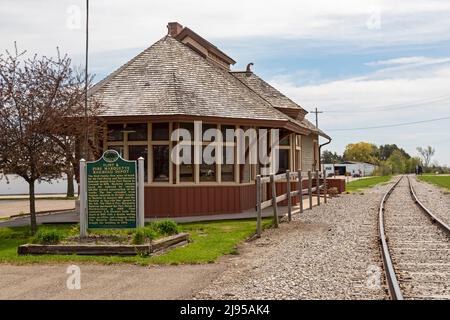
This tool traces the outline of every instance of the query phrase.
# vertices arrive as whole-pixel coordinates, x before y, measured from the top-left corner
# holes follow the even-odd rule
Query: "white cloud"
[[[320,119],[321,126],[324,130],[368,127],[386,124],[395,124],[450,116],[450,64],[448,58],[437,59],[401,57],[395,60],[401,64],[408,62],[419,70],[419,77],[412,66],[405,70],[390,68],[375,71],[363,76],[330,81],[315,85],[297,85],[284,78],[274,78],[271,83],[307,109],[316,106],[325,112]],[[395,143],[405,146],[411,153],[415,155],[415,146],[428,144],[435,145],[438,150],[437,159],[442,163],[450,163],[450,130],[448,130],[450,120],[402,127],[343,132],[339,131],[332,131],[328,132],[335,138],[334,150],[341,152],[347,143],[363,140],[371,141],[378,144]],[[427,61],[428,67],[423,69],[418,61],[422,62]],[[378,65],[391,65],[391,63],[382,63]]]
[[[270,1],[248,0],[244,1],[230,0],[224,5],[218,6],[216,2],[208,0],[187,1],[183,0],[163,1],[147,1],[97,0],[91,2],[91,51],[102,51],[146,46],[161,38],[166,32],[165,26],[168,21],[178,21],[190,27],[209,39],[252,37],[264,37],[334,41],[346,41],[356,46],[365,46],[396,45],[408,43],[426,43],[450,39],[450,24],[448,18],[450,11],[450,1],[404,0],[374,0],[370,1],[350,0],[343,1],[327,0],[286,0]],[[2,31],[0,47],[10,47],[14,40],[33,51],[52,53],[58,44],[64,51],[72,53],[82,53],[84,48],[84,0],[15,1],[11,0],[3,0],[0,16],[0,27]],[[72,16],[67,8],[79,7],[82,20],[80,29],[70,28]],[[367,29],[366,22],[375,12],[380,12],[380,29],[373,30]]]

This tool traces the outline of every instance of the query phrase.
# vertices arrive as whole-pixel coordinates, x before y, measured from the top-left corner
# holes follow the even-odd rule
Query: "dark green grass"
[[[418,177],[419,180],[430,183],[443,188],[450,190],[450,176],[427,175],[423,175]]]
[[[370,188],[378,184],[385,183],[391,180],[391,176],[377,176],[373,177],[365,178],[353,181],[346,184],[346,191],[351,192],[353,192],[365,189]]]
[[[237,254],[236,246],[241,242],[253,235],[255,231],[256,223],[255,219],[249,220],[234,220],[200,223],[180,224],[180,231],[190,233],[190,242],[187,246],[176,248],[162,255],[148,257],[140,256],[128,257],[110,256],[106,257],[102,256],[53,255],[29,256],[19,256],[17,253],[17,247],[22,244],[30,243],[32,240],[28,227],[0,228],[0,263],[26,264],[29,263],[53,263],[84,262],[105,264],[122,263],[126,263],[143,265],[156,264],[187,264],[210,263],[214,262],[221,256],[227,254]],[[77,229],[76,225],[46,225],[39,228],[56,229],[67,235],[76,233]],[[263,226],[266,228],[271,225],[271,219],[263,219]],[[118,231],[125,234],[128,231]],[[102,232],[110,233],[113,231],[103,231]]]

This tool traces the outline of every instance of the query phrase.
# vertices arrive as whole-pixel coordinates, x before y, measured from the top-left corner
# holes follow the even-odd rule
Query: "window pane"
[[[124,147],[122,146],[110,146],[109,145],[108,150],[113,150],[117,151],[122,158],[124,157]]]
[[[250,182],[251,174],[251,165],[247,163],[246,164],[240,165],[241,170],[240,173],[240,181],[241,183],[245,183]]]
[[[164,145],[162,146],[153,146],[153,181],[158,182],[164,181],[165,182],[169,181],[169,146]]]
[[[216,129],[217,131],[217,125],[213,124],[204,124],[203,122],[202,127],[202,137],[203,141],[215,141],[213,140],[217,138],[208,139],[204,139],[204,134],[207,130],[212,129]]]
[[[191,141],[195,140],[194,139],[194,123],[180,123],[180,128],[184,129],[188,131],[189,131],[189,132],[191,136]]]
[[[191,155],[189,163],[184,163],[180,164],[179,168],[180,172],[180,182],[194,182],[194,163],[193,165],[194,159],[194,148],[195,147],[191,146]],[[180,153],[180,156],[183,156],[184,152],[183,148]]]
[[[225,164],[221,166],[221,178],[222,182],[233,182],[234,180],[234,165],[227,165]]]
[[[157,141],[168,141],[169,139],[169,123],[153,123],[152,126],[152,140]]]
[[[227,128],[229,130],[233,130],[233,136],[234,134],[235,126],[231,125],[222,125],[221,128],[222,133],[223,137],[223,141],[226,142],[235,142],[235,138],[232,139],[234,140],[228,141],[227,140],[226,132]]]
[[[190,164],[181,164],[180,167],[180,182],[193,182],[194,180],[194,165]]]
[[[143,123],[141,124],[127,124],[126,129],[125,129],[128,133],[128,140],[131,141],[147,141],[147,124]]]
[[[224,182],[233,182],[234,180],[234,147],[223,147],[223,155],[221,169],[221,180]]]
[[[137,160],[141,157],[145,158],[144,159],[144,180],[147,181],[147,164],[148,154],[148,150],[147,146],[129,146],[129,160]]]
[[[107,129],[108,127],[108,141],[123,141],[123,132],[124,128],[123,124],[108,124]]]
[[[297,141],[296,145],[297,147],[301,147],[301,135],[297,135],[296,137]]]
[[[277,174],[284,173],[289,169],[289,150],[285,149],[279,149],[279,169],[277,173]]]
[[[289,137],[289,132],[285,130],[280,130],[280,138],[279,136],[280,141],[279,144],[282,145],[288,145],[290,144]]]
[[[211,164],[207,164],[202,161],[203,163],[199,166],[200,172],[200,181],[205,182],[212,182],[216,181],[216,165],[215,163]],[[214,157],[215,155],[215,151],[213,150],[214,151],[210,154]],[[205,148],[203,146],[202,155]]]

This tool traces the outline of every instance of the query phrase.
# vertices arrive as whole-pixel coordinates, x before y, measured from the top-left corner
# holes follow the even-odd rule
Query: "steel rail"
[[[450,228],[445,222],[440,219],[427,208],[425,206],[419,199],[411,183],[409,176],[407,176],[411,195],[414,201],[419,207],[422,211],[426,213],[433,223],[435,223],[444,231],[449,235],[450,235]]]
[[[392,260],[390,255],[384,228],[384,219],[385,205],[389,197],[396,187],[400,182],[403,178],[403,175],[384,195],[381,201],[379,209],[379,236],[380,240],[381,252],[386,278],[390,296],[392,300],[404,300],[398,281],[393,264]]]

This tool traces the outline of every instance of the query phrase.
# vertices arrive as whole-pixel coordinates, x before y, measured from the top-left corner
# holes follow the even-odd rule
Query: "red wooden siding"
[[[256,200],[255,189],[255,185],[224,186],[178,186],[166,187],[162,186],[152,187],[145,187],[145,216],[149,218],[152,217],[174,217],[193,216],[208,215],[230,213],[238,213],[255,207]]]

